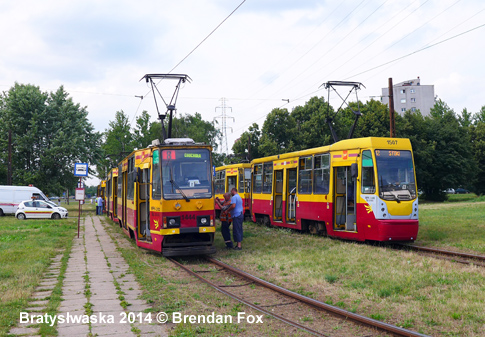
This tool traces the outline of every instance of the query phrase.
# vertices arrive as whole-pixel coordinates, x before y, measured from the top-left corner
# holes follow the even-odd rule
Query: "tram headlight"
[[[197,226],[201,227],[202,226],[209,226],[210,224],[210,216],[198,216],[197,219]]]
[[[164,227],[166,224],[168,228],[179,228],[180,226],[180,218],[179,216],[175,216],[173,217],[166,217],[166,223],[164,220]]]

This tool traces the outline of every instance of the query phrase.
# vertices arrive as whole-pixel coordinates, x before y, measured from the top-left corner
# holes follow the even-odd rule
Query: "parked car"
[[[68,216],[68,212],[65,208],[57,206],[51,202],[48,202],[40,200],[25,200],[27,201],[22,201],[19,205],[15,215],[19,220],[23,220],[27,218],[50,218],[54,219],[67,218]]]
[[[470,191],[463,188],[457,188],[456,190],[456,194],[466,194],[470,193]]]
[[[455,190],[456,189],[450,188],[447,189],[442,192],[444,192],[448,194],[454,194],[456,193]]]

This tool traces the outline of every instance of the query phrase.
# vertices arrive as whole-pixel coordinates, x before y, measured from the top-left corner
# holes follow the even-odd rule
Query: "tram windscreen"
[[[162,150],[161,154],[162,184],[163,195],[164,199],[194,199],[211,198],[212,194],[212,184],[210,152],[206,149],[183,149],[177,150],[172,149],[168,150]]]
[[[378,177],[379,197],[385,200],[412,200],[416,198],[416,187],[413,161],[411,151],[379,150],[375,150]]]

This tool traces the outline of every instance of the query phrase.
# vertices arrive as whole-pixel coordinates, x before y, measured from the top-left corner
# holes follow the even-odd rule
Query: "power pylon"
[[[232,127],[227,127],[226,119],[232,119],[234,123],[236,118],[232,117],[228,117],[227,115],[227,111],[229,108],[232,114],[232,107],[228,107],[226,104],[228,99],[224,98],[224,97],[220,99],[221,103],[221,105],[215,108],[216,113],[218,108],[219,109],[223,110],[222,111],[221,115],[214,117],[214,120],[221,119],[221,127],[218,129],[221,130],[221,149],[220,153],[225,153],[227,154],[229,152],[227,140],[227,133],[228,129],[230,129],[232,134],[233,130]]]

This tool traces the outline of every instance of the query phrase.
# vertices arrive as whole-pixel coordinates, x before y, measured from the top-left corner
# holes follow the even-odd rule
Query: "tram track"
[[[436,258],[449,260],[453,262],[465,264],[471,264],[483,267],[485,267],[485,256],[460,252],[450,251],[437,248],[430,247],[418,246],[406,244],[393,244],[397,249],[406,250],[404,249],[415,251],[420,253],[423,255],[432,257]]]
[[[322,311],[334,316],[340,317],[340,319],[352,321],[356,324],[365,326],[395,336],[427,336],[417,332],[402,328],[364,316],[356,314],[338,307],[316,300],[273,284],[213,258],[206,257],[206,261],[220,268],[216,268],[217,272],[224,271],[241,279],[245,280],[245,284],[233,285],[219,285],[198,274],[209,272],[204,270],[194,271],[185,265],[172,258],[168,259],[188,273],[222,293],[256,310],[273,317],[289,325],[317,336],[324,336],[339,335],[334,332],[324,331],[325,332],[318,331],[274,312],[275,307],[284,307],[296,305],[304,305],[318,311]],[[249,301],[227,290],[229,288],[247,287],[253,284],[257,285],[270,291],[275,297],[276,301],[284,299],[284,303],[278,303],[267,305],[259,305]],[[267,310],[271,306],[273,310]],[[294,302],[288,302],[289,299]]]

